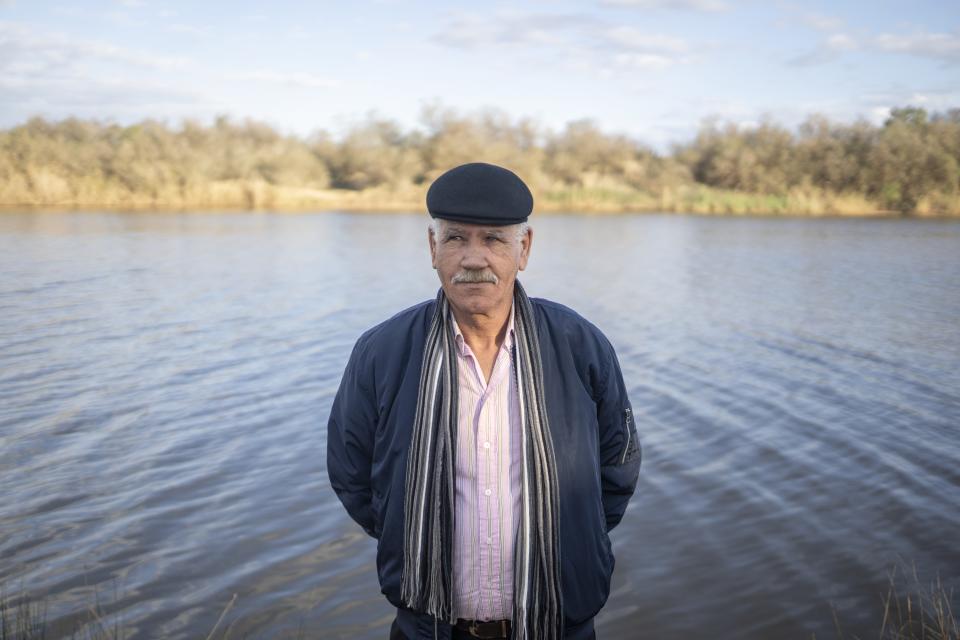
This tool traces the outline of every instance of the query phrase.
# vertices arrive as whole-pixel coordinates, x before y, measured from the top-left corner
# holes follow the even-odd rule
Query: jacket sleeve
[[[371,467],[378,414],[369,365],[363,362],[361,339],[355,346],[347,365],[332,407],[327,430],[327,467],[331,485],[350,516],[371,536],[375,536],[371,484]]]
[[[631,405],[628,398],[620,367],[612,347],[607,342],[606,380],[597,398],[597,408],[599,428],[599,445],[602,499],[606,520],[607,531],[612,530],[621,520],[625,512],[628,502],[636,489],[641,461],[641,448]]]

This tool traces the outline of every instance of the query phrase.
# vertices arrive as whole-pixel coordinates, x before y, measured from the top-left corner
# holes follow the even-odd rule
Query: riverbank
[[[0,203],[0,211],[34,209],[164,211],[189,211],[236,210],[293,212],[327,210],[362,212],[401,212],[424,210],[426,187],[347,189],[318,189],[271,184],[263,181],[230,180],[214,182],[182,191],[143,193],[115,190],[93,194],[83,189],[71,189],[65,184],[46,190],[48,197]],[[903,213],[885,208],[865,197],[854,194],[834,194],[814,189],[796,189],[784,195],[770,195],[718,189],[697,185],[651,193],[612,185],[535,191],[535,211],[556,213],[614,214],[627,212],[650,213],[687,213],[707,215],[896,217],[904,217]],[[960,198],[954,203],[936,207],[922,200],[911,217],[960,218]]]
[[[899,577],[897,567],[890,569],[888,590],[881,597],[883,606],[878,637],[882,640],[960,640],[960,619],[953,606],[954,594],[943,583],[939,577],[927,585],[918,577],[916,567],[901,566]],[[35,598],[25,592],[14,598],[0,588],[0,640],[38,640],[48,637],[68,637],[72,639],[101,640],[118,640],[127,636],[127,630],[121,621],[122,613],[109,611],[112,607],[101,602],[99,595],[95,593],[93,602],[84,610],[68,616],[57,623],[48,620],[49,600]],[[235,593],[226,604],[206,636],[207,640],[218,637],[222,640],[250,636],[233,632],[233,624],[237,620],[230,620],[230,614],[239,597]],[[846,636],[839,614],[835,606],[830,603],[829,607],[836,630],[836,638],[843,640]],[[293,640],[307,637],[302,619]]]

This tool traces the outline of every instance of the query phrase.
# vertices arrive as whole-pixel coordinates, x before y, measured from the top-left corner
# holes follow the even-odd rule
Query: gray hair
[[[445,219],[440,218],[433,218],[428,227],[434,238],[439,238],[444,220]],[[516,225],[510,225],[516,227],[515,240],[519,242],[526,234],[530,227],[528,222],[523,222]]]

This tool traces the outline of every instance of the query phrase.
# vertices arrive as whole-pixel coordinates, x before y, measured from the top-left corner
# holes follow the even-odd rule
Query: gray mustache
[[[490,283],[497,284],[499,280],[497,276],[489,269],[471,270],[473,269],[463,269],[454,275],[452,279],[453,283]]]

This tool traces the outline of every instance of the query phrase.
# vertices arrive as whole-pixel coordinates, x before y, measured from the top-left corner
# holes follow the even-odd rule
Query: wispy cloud
[[[828,63],[836,60],[845,52],[857,49],[860,45],[853,37],[843,33],[835,33],[822,40],[814,50],[790,59],[787,63],[791,66],[801,67],[818,65]]]
[[[649,10],[654,9],[681,10],[703,12],[722,12],[730,9],[732,5],[722,0],[601,0],[600,5],[611,7],[626,7]]]
[[[210,35],[211,31],[210,27],[204,27],[182,23],[173,23],[166,26],[167,31],[174,33],[199,37],[204,37]]]
[[[74,18],[79,17],[84,14],[80,8],[74,6],[56,5],[50,8],[50,13],[53,15]]]
[[[859,113],[866,114],[868,120],[875,124],[882,124],[889,116],[893,108],[908,105],[925,108],[930,111],[945,111],[956,107],[960,100],[960,90],[953,88],[935,88],[927,87],[919,90],[902,87],[893,87],[887,90],[875,92],[869,92],[862,95],[856,107]]]
[[[882,34],[875,36],[862,36],[857,38],[845,33],[834,33],[822,40],[815,50],[788,60],[790,66],[807,66],[827,63],[838,59],[845,52],[858,50],[908,55],[936,60],[951,64],[960,63],[960,34],[916,32],[908,35]]]
[[[837,122],[852,122],[864,118],[873,124],[880,125],[888,118],[892,109],[909,105],[923,107],[931,111],[945,111],[954,107],[960,100],[960,90],[955,89],[937,88],[929,86],[919,90],[902,86],[893,86],[885,90],[864,92],[856,97],[834,97],[804,100],[788,108],[786,112],[789,116],[781,120],[786,124],[796,126],[814,114],[822,114]]]
[[[660,70],[689,61],[690,46],[685,40],[671,36],[648,33],[634,27],[620,26],[602,30],[598,36],[603,48],[610,52],[612,65],[616,68],[628,70]]]
[[[104,18],[119,27],[145,27],[148,23],[143,17],[136,17],[129,12],[124,10],[117,11],[109,11],[104,14]]]
[[[608,78],[615,70],[658,70],[689,61],[691,57],[691,46],[683,39],[668,35],[648,32],[631,26],[615,25],[591,16],[575,14],[501,14],[490,16],[462,15],[452,19],[434,39],[438,44],[463,49],[479,49],[504,46],[525,47],[535,50],[546,50],[554,62],[566,61],[568,68],[580,71],[595,71]]]
[[[90,113],[95,117],[103,117],[103,105],[108,104],[114,109],[129,107],[142,110],[146,107],[154,108],[164,105],[195,105],[203,98],[199,93],[160,82],[131,78],[99,78],[79,73],[72,73],[53,78],[41,78],[25,76],[0,76],[0,89],[4,94],[6,106],[19,106],[28,105],[34,112],[52,112],[65,116],[74,113]]]
[[[960,62],[960,33],[939,33],[915,32],[908,35],[889,34],[885,33],[874,38],[873,45],[880,51],[895,53],[900,53],[939,60],[950,63]]]
[[[845,21],[837,17],[815,12],[807,11],[801,8],[792,6],[786,6],[787,10],[797,22],[817,31],[829,33],[840,31],[845,27]]]
[[[447,22],[442,31],[434,36],[434,41],[447,46],[462,48],[476,48],[489,45],[548,45],[566,42],[585,26],[595,24],[596,20],[592,16],[577,14],[511,14],[487,15],[466,14],[456,16]]]
[[[608,44],[619,48],[647,53],[660,54],[686,54],[689,50],[689,45],[684,39],[661,34],[652,34],[634,27],[626,26],[619,26],[602,30],[602,38]]]
[[[186,60],[123,48],[103,42],[78,39],[58,34],[41,33],[19,24],[0,22],[0,111],[0,119],[22,118],[24,114],[41,114],[56,118],[72,115],[87,117],[122,116],[141,117],[152,114],[193,113],[205,100],[199,93],[184,88],[180,82],[163,80],[165,71],[178,70],[186,64]]]
[[[56,119],[74,116],[90,118],[120,118],[128,120],[139,120],[145,117],[165,118],[180,115],[186,117],[202,112],[211,114],[224,110],[208,103],[209,99],[197,91],[170,83],[146,78],[143,73],[126,76],[112,76],[91,72],[81,67],[66,67],[54,73],[33,73],[29,64],[15,63],[0,72],[0,121],[9,122],[21,120],[27,115],[40,115]]]
[[[613,56],[612,61],[616,67],[627,69],[646,70],[662,70],[677,64],[677,59],[666,56],[657,54],[631,53],[620,53]]]
[[[338,81],[303,72],[281,72],[266,70],[257,70],[243,73],[232,74],[228,77],[234,80],[249,82],[261,82],[299,88],[318,89],[331,89],[340,86]]]
[[[33,72],[54,71],[77,65],[86,60],[97,60],[160,70],[166,70],[186,66],[188,59],[133,50],[98,41],[78,39],[59,34],[44,34],[15,23],[0,22],[0,71],[15,72],[19,69],[28,68]]]

